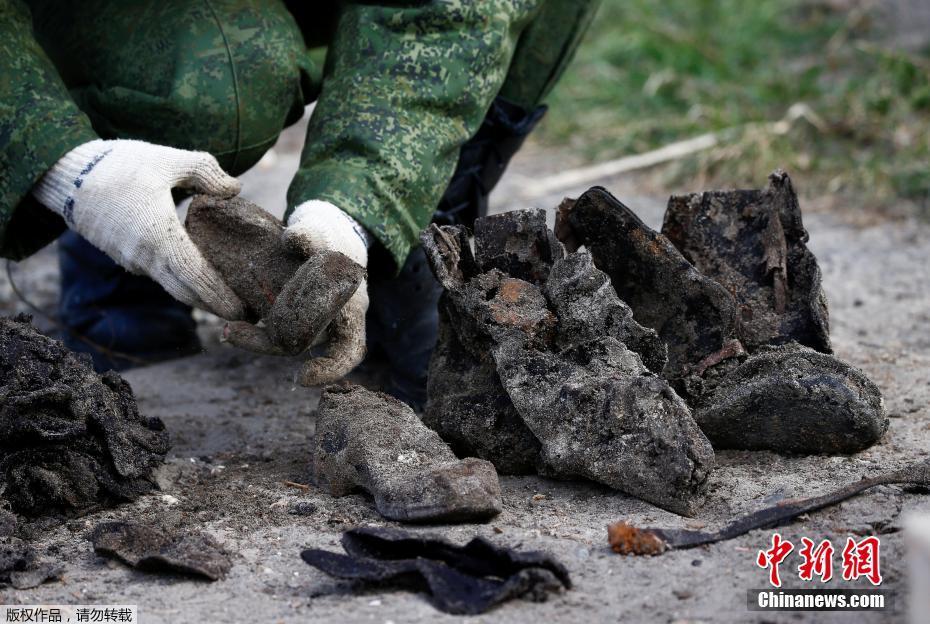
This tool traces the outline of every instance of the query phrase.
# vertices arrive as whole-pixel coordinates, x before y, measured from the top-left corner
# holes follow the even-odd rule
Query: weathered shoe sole
[[[768,450],[784,453],[833,454],[853,453],[869,447],[881,438],[889,426],[880,391],[862,372],[833,357],[796,344],[791,344],[762,351],[752,356],[722,381],[694,415],[698,423],[717,448]]]
[[[406,476],[374,496],[376,507],[383,516],[396,521],[413,523],[422,522],[478,522],[487,520],[499,514],[502,508],[502,501],[498,478],[494,466],[488,461],[475,458],[466,458]]]

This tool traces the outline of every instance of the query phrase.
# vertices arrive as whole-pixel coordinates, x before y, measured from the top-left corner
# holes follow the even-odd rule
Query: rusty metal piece
[[[613,552],[624,555],[638,555],[649,556],[662,554],[668,547],[667,543],[649,530],[641,530],[624,521],[620,521],[608,525],[608,542]]]
[[[733,521],[718,531],[708,531],[688,529],[630,528],[636,535],[638,540],[648,543],[659,541],[667,549],[686,549],[736,538],[753,530],[783,526],[801,515],[822,509],[842,502],[876,486],[896,484],[915,485],[930,488],[930,459],[908,465],[905,468],[855,482],[819,496],[784,500],[772,506],[755,511]],[[638,552],[632,549],[629,554],[658,554],[654,552]]]
[[[720,350],[707,356],[698,363],[694,368],[694,372],[699,376],[703,376],[707,369],[717,365],[726,360],[731,358],[735,358],[746,354],[745,350],[739,340],[734,339],[726,342]]]

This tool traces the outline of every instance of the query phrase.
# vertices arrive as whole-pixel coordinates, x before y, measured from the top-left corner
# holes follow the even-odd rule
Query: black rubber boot
[[[430,357],[435,346],[438,330],[438,318],[437,305],[442,289],[432,274],[422,249],[418,247],[411,252],[399,275],[393,279],[371,283],[369,287],[370,304],[366,321],[369,352],[386,358],[389,369],[387,392],[420,412],[426,401],[426,386]]]
[[[477,133],[462,147],[456,169],[432,221],[441,225],[461,224],[471,228],[476,218],[487,215],[488,196],[503,174],[512,157],[516,154],[529,134],[545,114],[547,108],[543,105],[531,111],[498,96],[494,101]]]
[[[61,292],[59,302],[59,317],[65,329],[61,337],[66,346],[73,351],[89,353],[98,372],[111,369],[124,370],[133,366],[190,355],[201,349],[190,307],[175,300],[156,283],[149,278],[128,273],[102,252],[74,232],[68,231],[59,240],[58,247],[61,278]]]

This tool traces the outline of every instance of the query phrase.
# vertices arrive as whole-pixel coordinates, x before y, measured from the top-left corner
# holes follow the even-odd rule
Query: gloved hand
[[[312,200],[299,205],[290,216],[284,232],[285,244],[308,257],[322,250],[340,252],[363,267],[367,267],[368,249],[371,242],[370,236],[357,221],[329,202]],[[328,332],[327,355],[307,361],[302,371],[300,381],[302,385],[320,385],[332,382],[346,375],[361,362],[365,354],[365,318],[369,303],[367,281],[363,280],[356,291],[331,323]]]
[[[243,317],[243,305],[189,238],[178,218],[171,191],[174,187],[193,188],[202,193],[224,196],[236,195],[240,188],[238,180],[226,174],[212,156],[203,152],[192,152],[131,140],[101,140],[97,139],[72,149],[51,168],[33,189],[34,196],[46,207],[63,217],[67,225],[131,273],[148,275],[179,301],[208,310],[225,319],[238,319]]]

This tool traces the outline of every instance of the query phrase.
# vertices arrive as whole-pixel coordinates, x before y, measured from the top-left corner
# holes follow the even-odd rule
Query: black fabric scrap
[[[302,552],[301,557],[306,563],[338,578],[364,582],[375,586],[428,592],[431,604],[445,613],[469,615],[480,614],[507,600],[518,598],[539,602],[547,600],[549,593],[572,588],[568,570],[549,554],[537,551],[520,551],[496,545],[482,537],[476,537],[463,546],[458,546],[442,539],[395,529],[367,527],[352,529],[344,533],[341,542],[347,554],[311,548]]]

